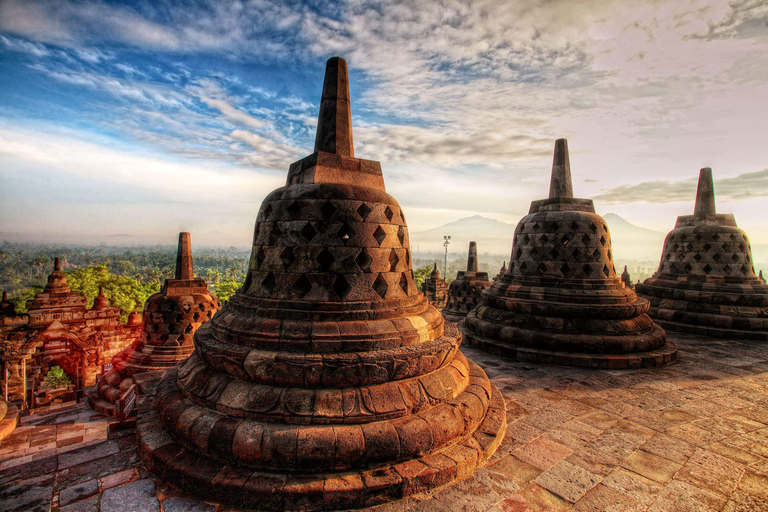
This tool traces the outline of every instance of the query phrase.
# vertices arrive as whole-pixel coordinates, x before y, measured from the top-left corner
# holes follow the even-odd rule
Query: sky
[[[284,183],[289,164],[312,152],[325,60],[335,54],[348,60],[356,157],[381,161],[387,189],[405,209],[411,233],[477,214],[514,223],[527,213],[530,201],[547,196],[554,139],[568,138],[575,196],[594,198],[598,214],[613,212],[639,226],[665,232],[673,227],[676,216],[692,213],[698,170],[713,167],[719,213],[732,213],[754,243],[768,244],[768,169],[768,1],[742,0],[620,0],[380,1],[198,1],[0,0],[0,238],[58,241],[119,240],[172,244],[179,231],[192,231],[193,243],[248,247],[262,198]]]

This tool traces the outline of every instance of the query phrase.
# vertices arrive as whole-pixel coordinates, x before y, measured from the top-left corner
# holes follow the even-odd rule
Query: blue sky
[[[768,2],[752,0],[599,1],[429,1],[269,2],[263,1],[137,2],[0,0],[0,216],[3,236],[76,241],[125,233],[147,242],[173,240],[178,230],[190,230],[200,243],[249,246],[255,216],[264,195],[284,182],[289,163],[311,153],[325,59],[338,54],[349,61],[356,155],[382,161],[387,187],[407,211],[411,231],[419,231],[477,213],[511,223],[526,213],[531,200],[546,196],[554,138],[568,137],[576,196],[595,198],[599,213],[612,211],[641,226],[666,232],[679,214],[690,214],[699,167],[713,166],[720,212],[733,212],[755,242],[768,243],[763,211],[768,207],[768,158],[764,149],[768,123]]]

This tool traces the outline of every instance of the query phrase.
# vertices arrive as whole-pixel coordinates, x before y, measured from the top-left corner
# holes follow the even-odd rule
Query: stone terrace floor
[[[589,371],[512,362],[467,348],[464,352],[484,367],[507,400],[509,426],[504,442],[488,464],[471,477],[433,492],[373,508],[377,512],[412,511],[643,511],[768,511],[768,344],[711,339],[675,334],[670,337],[680,348],[680,361],[662,370]],[[0,445],[0,511],[218,511],[231,510],[181,496],[148,474],[139,461],[133,431],[116,432],[108,440],[106,419],[82,405],[71,404],[23,418],[17,430]]]

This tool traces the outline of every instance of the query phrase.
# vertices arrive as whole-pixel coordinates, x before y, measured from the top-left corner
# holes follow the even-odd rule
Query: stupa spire
[[[348,73],[346,61],[339,57],[332,57],[327,62],[318,120],[318,124],[314,149],[315,152],[321,151],[349,157],[354,157]]]
[[[175,280],[189,280],[194,279],[194,274],[192,257],[190,232],[180,232],[179,237],[175,273]]]
[[[61,271],[61,267],[59,257],[55,257],[54,264],[54,271]]]
[[[712,171],[710,167],[700,169],[697,191],[694,215],[699,216],[712,215],[716,214],[713,180]]]
[[[555,145],[549,195],[549,199],[562,198],[573,198],[573,192],[567,139],[556,139]]]
[[[469,245],[468,257],[467,266],[467,272],[477,272],[478,270],[477,251],[476,242],[472,240]]]

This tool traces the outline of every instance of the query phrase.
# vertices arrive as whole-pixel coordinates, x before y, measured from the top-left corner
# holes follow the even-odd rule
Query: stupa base
[[[666,320],[654,317],[654,322],[663,328],[667,331],[678,332],[703,336],[721,338],[740,340],[750,340],[768,342],[768,332],[762,331],[752,331],[706,325],[691,324]]]
[[[474,347],[489,353],[503,356],[517,361],[558,366],[590,368],[599,369],[614,369],[649,368],[666,366],[678,360],[678,351],[675,344],[667,340],[664,346],[651,351],[621,354],[609,354],[565,352],[547,350],[511,345],[480,336],[467,329],[459,327],[464,336],[464,343],[468,346]]]
[[[114,369],[109,371],[102,380],[86,392],[86,399],[89,406],[97,412],[110,417],[116,414],[116,404],[119,399],[127,390],[130,386],[136,384],[139,395],[148,394],[153,394],[158,381],[170,367],[148,367],[143,371],[126,376]],[[110,381],[119,384],[117,385],[110,384]]]
[[[179,490],[230,506],[270,511],[299,510],[313,511],[354,509],[382,504],[436,488],[471,475],[488,460],[502,442],[506,427],[506,409],[504,400],[499,390],[492,386],[492,392],[487,414],[474,432],[443,448],[419,458],[369,468],[341,472],[305,473],[285,473],[262,471],[235,465],[207,457],[182,445],[165,430],[154,404],[154,397],[150,397],[140,406],[137,424],[137,436],[141,456],[148,469]]]
[[[0,440],[1,440],[8,436],[17,426],[19,418],[19,409],[13,404],[0,399]]]

